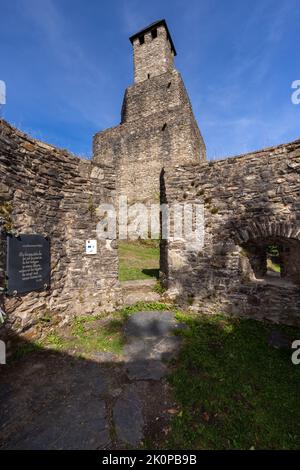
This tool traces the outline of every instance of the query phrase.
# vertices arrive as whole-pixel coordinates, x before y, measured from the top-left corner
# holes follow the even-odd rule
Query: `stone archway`
[[[300,225],[295,221],[283,221],[279,222],[271,221],[267,218],[262,221],[252,221],[251,223],[237,229],[236,232],[236,238],[238,243],[241,244],[247,243],[250,240],[254,240],[260,238],[271,238],[280,237],[290,239],[300,240]]]
[[[247,272],[250,278],[261,279],[267,277],[267,251],[269,246],[276,246],[278,249],[278,260],[280,277],[286,281],[290,281],[296,284],[300,284],[300,228],[296,223],[287,221],[277,223],[266,220],[262,222],[256,221],[247,226],[237,230],[237,240],[248,260],[242,263],[242,267],[243,273]]]

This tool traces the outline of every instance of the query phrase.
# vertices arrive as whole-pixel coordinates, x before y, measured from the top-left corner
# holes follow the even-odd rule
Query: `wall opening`
[[[151,31],[151,35],[152,39],[158,38],[157,37],[157,29],[156,28]]]
[[[266,259],[267,267],[266,265],[267,271],[267,275],[280,278],[281,276],[281,258],[280,254],[281,252],[281,248],[277,245],[268,245],[266,248]]]
[[[287,285],[287,283],[291,283],[300,285],[300,241],[296,239],[291,239],[284,237],[273,237],[271,238],[262,238],[249,241],[243,245],[243,252],[247,262],[243,264],[243,270],[249,279],[259,280],[271,283],[275,282],[276,284]]]
[[[157,280],[159,275],[159,240],[151,239],[138,239],[136,240],[120,240],[118,244],[119,268],[119,281],[128,281]]]

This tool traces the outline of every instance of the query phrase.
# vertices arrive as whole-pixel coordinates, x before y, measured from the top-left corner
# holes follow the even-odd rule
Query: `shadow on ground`
[[[91,349],[88,358],[81,358],[68,352],[40,349],[7,366],[1,366],[0,404],[0,448],[5,449],[122,449],[143,447],[157,449],[298,449],[300,444],[300,409],[298,395],[300,383],[300,368],[291,362],[291,343],[299,337],[300,329],[246,319],[240,319],[219,315],[194,316],[178,312],[176,316],[184,325],[183,330],[169,311],[140,311],[127,317],[123,330],[126,341],[121,355]],[[87,323],[88,331],[92,328],[104,328],[100,319]],[[180,335],[173,335],[174,328],[181,328]],[[178,360],[172,360],[180,349]],[[175,395],[175,403],[171,390]]]
[[[172,356],[178,348],[180,339],[170,333],[176,324],[171,312],[142,312],[129,318],[125,332],[127,340],[122,358],[111,353],[94,352],[89,359],[76,357],[62,352],[42,348],[7,366],[1,366],[0,413],[0,449],[110,449],[135,448],[146,442],[159,442],[163,437],[168,420],[168,409],[174,405],[165,377],[167,373],[167,367],[164,360]]]
[[[142,273],[150,277],[152,277],[158,279],[159,277],[159,269],[142,269]]]

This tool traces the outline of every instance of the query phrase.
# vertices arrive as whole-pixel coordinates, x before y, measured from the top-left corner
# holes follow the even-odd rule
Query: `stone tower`
[[[116,166],[118,173],[118,189],[120,194],[127,195],[129,202],[159,202],[160,186],[160,176],[163,168],[179,164],[198,162],[206,157],[205,145],[193,114],[191,106],[184,84],[180,75],[174,67],[174,58],[176,51],[165,20],[159,20],[130,37],[133,48],[134,62],[134,84],[127,88],[124,97],[121,115],[121,124],[115,127],[96,134],[94,138],[94,162],[99,163],[106,163]]]
[[[130,37],[130,40],[133,46],[134,62],[134,79],[135,83],[140,82],[173,70],[174,66],[174,56],[176,56],[176,51],[165,20],[162,20],[152,24],[146,28]]]

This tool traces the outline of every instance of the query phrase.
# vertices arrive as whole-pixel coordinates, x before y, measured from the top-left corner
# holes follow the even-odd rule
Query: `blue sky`
[[[7,87],[7,103],[1,114],[6,120],[35,137],[71,151],[77,155],[91,156],[92,136],[98,131],[119,124],[124,89],[133,81],[132,51],[128,36],[157,19],[166,18],[177,50],[176,68],[181,72],[191,99],[195,115],[206,143],[209,158],[233,155],[300,138],[300,105],[291,104],[292,82],[300,79],[300,0],[150,0],[0,0],[0,80],[5,80]]]

